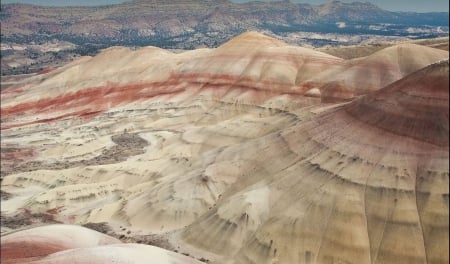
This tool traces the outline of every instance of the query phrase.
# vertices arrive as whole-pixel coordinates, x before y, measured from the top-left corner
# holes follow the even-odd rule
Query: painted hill
[[[181,232],[182,239],[195,246],[220,255],[233,256],[236,263],[324,263],[328,261],[357,263],[446,262],[448,257],[445,247],[448,243],[448,201],[444,198],[448,192],[448,60],[414,73],[372,95],[368,95],[349,104],[322,110],[309,121],[295,125],[287,129],[247,143],[242,146],[231,147],[221,157],[238,155],[250,165],[239,170],[240,177],[222,196],[215,207]]]
[[[105,235],[92,230],[74,225],[48,225],[29,229],[10,234],[2,237],[1,252],[1,257],[2,263],[43,263],[125,263],[146,263],[150,260],[161,264],[166,263],[202,263],[191,258],[155,247],[146,245],[134,244],[124,244],[117,239]]]
[[[314,50],[291,46],[256,32],[249,32],[241,35],[216,49],[202,49],[179,54],[171,53],[158,48],[148,47],[133,51],[127,48],[115,47],[107,49],[97,56],[84,58],[42,76],[36,76],[28,80],[29,84],[5,91],[2,95],[2,128],[28,123],[60,119],[69,116],[91,116],[105,111],[111,106],[166,94],[198,93],[199,91],[211,93],[226,100],[244,100],[245,102],[258,104],[275,96],[287,94],[296,96],[306,94],[321,95],[322,101],[330,102],[349,99],[381,88],[413,71],[449,56],[447,51],[417,45],[407,44],[387,48],[367,57],[347,61]],[[68,110],[66,106],[68,101],[72,102]],[[26,113],[33,115],[32,120]]]
[[[215,263],[316,263],[337,262],[360,263],[421,263],[448,262],[448,63],[448,51],[413,45],[402,45],[386,49],[365,58],[346,60],[313,50],[291,46],[251,31],[215,49],[203,49],[176,54],[152,47],[135,50],[118,47],[111,48],[94,57],[87,57],[66,66],[16,82],[16,86],[2,91],[1,122],[2,202],[2,233],[13,238],[17,229],[33,226],[49,220],[78,225],[106,223],[112,234],[123,242],[137,242],[138,237],[152,235],[170,246],[165,248]],[[112,245],[108,243],[61,251],[44,257],[53,262],[77,256],[81,259],[92,257],[121,259],[128,254],[139,256],[146,249],[135,245]],[[113,248],[117,255],[101,255]],[[47,240],[61,239],[52,235]]]

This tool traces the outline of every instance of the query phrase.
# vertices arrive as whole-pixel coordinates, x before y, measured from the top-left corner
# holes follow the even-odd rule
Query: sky
[[[436,11],[445,12],[449,12],[449,4],[448,0],[358,0],[364,2],[370,2],[384,9],[392,11],[401,11],[424,12],[431,12]],[[68,6],[91,5],[96,5],[115,4],[125,2],[125,0],[1,0],[2,4],[11,3],[26,3],[39,5],[56,6]],[[291,0],[291,2],[301,3],[320,4],[330,1],[326,0]],[[248,0],[230,0],[234,2],[248,2]],[[340,0],[343,2],[353,2],[357,0]]]

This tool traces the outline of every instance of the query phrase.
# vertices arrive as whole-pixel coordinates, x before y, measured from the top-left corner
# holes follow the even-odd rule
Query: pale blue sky
[[[359,0],[373,3],[381,8],[392,11],[403,11],[426,12],[434,11],[449,12],[449,5],[448,0]],[[39,5],[64,6],[93,5],[117,4],[115,3],[125,2],[125,0],[2,0],[2,4],[9,3],[27,3]],[[290,0],[293,2],[300,3],[321,4],[330,1],[324,0]],[[246,0],[231,0],[235,2],[249,2]],[[352,2],[355,0],[340,0],[343,2]]]

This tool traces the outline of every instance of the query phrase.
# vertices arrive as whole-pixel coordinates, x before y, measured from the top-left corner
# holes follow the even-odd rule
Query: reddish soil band
[[[20,263],[20,259],[35,257],[43,257],[56,252],[67,249],[63,246],[58,244],[51,243],[50,241],[46,242],[19,241],[21,242],[3,242],[1,246],[1,263]]]
[[[48,67],[46,68],[41,70],[37,72],[38,75],[45,74],[50,72],[56,69],[57,68],[52,67]]]
[[[310,83],[303,85],[298,85],[268,80],[257,80],[253,78],[224,74],[194,73],[189,74],[174,75],[164,82],[143,83],[124,85],[109,84],[105,86],[94,87],[83,89],[73,93],[64,94],[51,98],[46,98],[35,101],[24,103],[20,103],[16,105],[2,108],[1,111],[3,122],[1,130],[37,123],[46,123],[72,117],[90,118],[102,113],[112,107],[117,105],[158,96],[176,94],[185,91],[189,84],[204,88],[214,88],[220,90],[220,88],[233,88],[251,92],[255,99],[267,98],[283,94],[295,95],[299,96],[304,94],[310,89],[321,84],[315,83]],[[27,122],[15,123],[8,124],[8,120],[13,120],[15,116],[26,114],[26,115],[31,116],[38,114],[55,113],[61,112],[61,114],[50,118],[39,119]],[[66,112],[72,109],[71,113]],[[261,92],[265,96],[260,96]],[[73,109],[79,109],[74,112]]]

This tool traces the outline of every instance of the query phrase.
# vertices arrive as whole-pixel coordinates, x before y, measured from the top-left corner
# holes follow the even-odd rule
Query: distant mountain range
[[[80,45],[88,43],[115,45],[134,45],[139,46],[152,45],[167,48],[178,48],[191,49],[201,46],[212,47],[217,46],[239,33],[250,30],[266,31],[278,35],[288,32],[310,32],[348,34],[404,35],[415,37],[448,35],[449,12],[422,13],[402,12],[392,12],[384,10],[370,3],[355,2],[347,3],[336,1],[320,5],[298,4],[289,1],[236,3],[226,0],[207,1],[203,0],[177,0],[173,1],[153,0],[137,0],[121,4],[96,7],[45,7],[22,4],[2,4],[0,16],[2,40],[20,43],[53,39],[64,40]],[[417,26],[422,27],[419,31],[413,29]]]
[[[97,54],[100,50],[113,46],[127,46],[132,47],[153,46],[175,50],[179,49],[186,50],[217,47],[239,34],[248,31],[258,31],[293,45],[311,47],[319,47],[367,44],[439,37],[448,37],[449,29],[448,22],[449,12],[421,13],[387,11],[367,2],[346,3],[335,1],[320,5],[300,4],[288,1],[270,2],[257,1],[244,3],[234,3],[228,0],[176,0],[172,1],[154,0],[136,0],[121,4],[91,7],[47,7],[24,4],[2,4],[0,12],[1,36],[1,75],[19,74],[37,72],[48,67],[58,67],[80,56]]]

